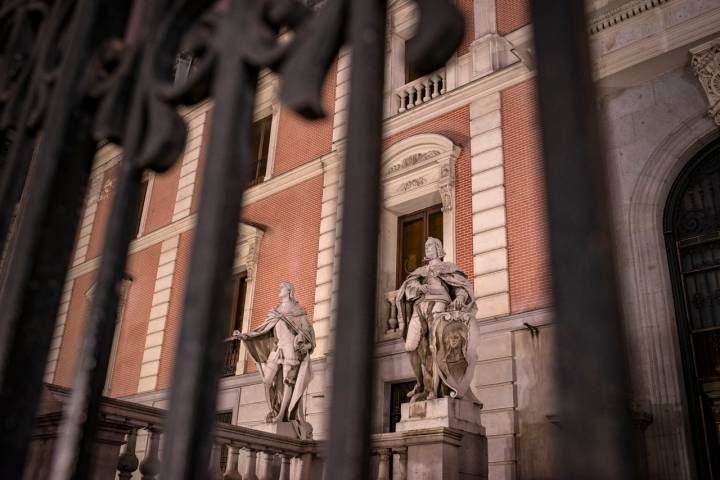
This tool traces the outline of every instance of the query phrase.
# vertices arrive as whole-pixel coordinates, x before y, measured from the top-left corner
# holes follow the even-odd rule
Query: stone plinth
[[[256,425],[252,427],[253,429],[274,434],[291,438],[298,439],[296,431],[292,424],[289,422],[278,422],[276,423],[267,423]]]
[[[431,429],[445,428],[462,435],[459,442],[445,442],[414,444],[408,445],[408,479],[439,480],[456,480],[487,479],[488,465],[487,440],[485,436],[485,430],[480,421],[481,406],[470,401],[447,398],[429,400],[401,405],[401,419],[395,428],[400,432],[420,434]]]

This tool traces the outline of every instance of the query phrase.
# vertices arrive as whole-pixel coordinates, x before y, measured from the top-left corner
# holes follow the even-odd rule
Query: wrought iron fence
[[[6,0],[0,3],[0,131],[10,153],[3,154],[0,184],[0,244],[7,245],[0,280],[0,478],[22,478],[54,324],[92,162],[100,141],[121,145],[123,159],[84,340],[52,472],[52,479],[87,478],[117,311],[118,293],[125,267],[143,171],[165,171],[175,163],[185,144],[186,128],[176,109],[210,97],[221,99],[214,106],[207,164],[202,192],[179,343],[167,422],[162,479],[198,479],[207,474],[218,382],[223,361],[222,336],[242,194],[250,171],[249,138],[258,71],[266,67],[279,71],[283,79],[282,98],[286,106],[311,119],[322,115],[320,89],[329,67],[343,44],[352,46],[352,74],[345,168],[345,194],[335,349],[345,354],[334,366],[327,479],[361,479],[368,475],[373,337],[377,250],[386,0],[329,0],[320,8],[307,8],[293,0]],[[603,164],[595,119],[583,1],[533,2],[550,226],[555,306],[559,337],[559,367],[564,478],[631,478],[627,383],[612,260]],[[420,24],[407,49],[409,63],[421,75],[442,67],[463,38],[463,17],[450,0],[418,0]],[[174,85],[173,67],[178,51],[193,53],[193,70],[187,80]],[[278,32],[294,31],[290,44],[278,41]]]

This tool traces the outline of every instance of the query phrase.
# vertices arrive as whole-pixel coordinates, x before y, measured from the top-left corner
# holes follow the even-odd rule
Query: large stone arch
[[[669,193],[680,172],[690,159],[705,145],[720,136],[720,131],[703,113],[681,122],[673,132],[665,138],[645,161],[632,189],[623,228],[627,233],[627,255],[631,261],[625,263],[624,274],[623,295],[634,385],[634,396],[638,408],[653,414],[653,422],[645,435],[653,471],[664,473],[672,478],[691,478],[693,469],[688,419],[685,404],[682,368],[675,319],[673,297],[663,230],[663,215]]]

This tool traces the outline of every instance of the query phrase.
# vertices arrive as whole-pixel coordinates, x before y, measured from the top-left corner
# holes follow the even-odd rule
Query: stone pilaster
[[[348,106],[350,87],[350,79],[351,53],[348,48],[343,48],[338,56],[336,80],[335,101],[335,111],[333,119],[333,135],[332,139],[334,144],[338,142],[345,137],[348,110]]]
[[[472,77],[477,78],[486,76],[517,61],[511,52],[512,45],[503,37],[497,34],[496,19],[496,0],[474,0],[474,23],[475,39],[470,46],[470,51],[472,59]]]
[[[173,283],[180,236],[176,236],[162,242],[160,255],[148,324],[138,386],[138,392],[150,391],[156,389],[165,330],[169,308],[171,289]]]
[[[470,104],[472,202],[474,289],[480,318],[507,315],[510,311],[505,199],[500,101],[500,94],[496,93]]]
[[[332,299],[334,290],[334,273],[336,261],[336,251],[338,214],[339,166],[337,160],[324,165],[322,204],[317,266],[313,326],[315,330],[317,341],[317,347],[314,352],[313,356],[321,356],[327,353],[330,333],[333,305]]]
[[[65,283],[61,297],[56,323],[49,351],[44,381],[49,383],[53,382],[63,336],[69,308],[74,280],[69,278]]]
[[[205,124],[208,118],[207,105],[199,113],[188,120],[188,136],[184,154],[182,158],[182,162],[178,186],[172,220],[174,222],[190,215],[193,195],[194,194],[203,135]]]
[[[83,263],[86,259],[89,244],[102,187],[104,174],[106,169],[95,169],[92,174],[81,221],[75,253],[72,265],[73,267]],[[102,224],[99,228],[106,228]]]

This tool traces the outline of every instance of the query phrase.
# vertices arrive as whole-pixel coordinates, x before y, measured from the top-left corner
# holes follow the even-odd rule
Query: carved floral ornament
[[[708,113],[716,125],[720,126],[720,38],[719,38],[690,50],[692,56],[691,61],[691,66],[693,71],[701,85],[708,99],[709,107]]]

